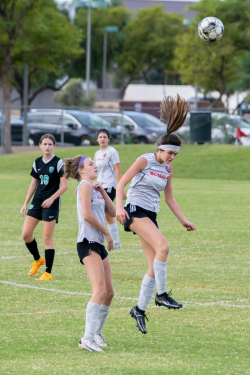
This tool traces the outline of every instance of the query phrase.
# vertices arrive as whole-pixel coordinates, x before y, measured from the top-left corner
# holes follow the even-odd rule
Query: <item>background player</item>
[[[107,239],[107,248],[110,252],[113,248],[113,240],[110,233],[106,228],[105,212],[112,217],[116,215],[115,207],[108,195],[99,182],[93,182],[97,177],[97,168],[91,158],[84,156],[78,156],[73,159],[68,158],[64,160],[66,177],[76,179],[80,181],[77,191],[77,210],[79,229],[77,243],[77,249],[81,264],[85,265],[88,277],[93,290],[91,299],[87,306],[86,313],[85,335],[79,340],[79,346],[90,351],[102,351],[101,347],[108,346],[101,332],[108,315],[114,293],[112,283],[111,270],[107,252],[104,246],[104,240]]]
[[[34,161],[31,173],[32,179],[25,201],[20,213],[23,217],[27,210],[27,206],[34,193],[32,202],[29,208],[23,225],[22,236],[28,249],[34,258],[31,269],[28,274],[32,276],[37,273],[39,267],[46,263],[46,272],[35,280],[48,280],[52,279],[51,271],[53,265],[55,250],[53,240],[53,236],[55,225],[58,221],[60,205],[60,196],[67,190],[68,186],[67,180],[64,176],[64,165],[62,160],[53,154],[53,150],[55,146],[55,137],[50,134],[46,134],[41,137],[39,145],[44,155]],[[35,238],[33,234],[36,227],[41,219],[43,222],[43,237],[45,248],[45,259],[40,256]]]
[[[148,268],[147,272],[142,282],[138,305],[132,308],[130,315],[136,319],[139,330],[143,333],[147,333],[145,322],[145,310],[153,295],[156,283],[157,289],[157,293],[155,299],[157,305],[175,309],[183,306],[173,299],[166,291],[166,283],[167,271],[166,267],[169,248],[168,243],[158,228],[156,217],[156,212],[159,211],[160,191],[164,191],[165,201],[181,223],[188,231],[192,231],[196,229],[194,224],[190,222],[185,218],[173,196],[172,189],[172,175],[173,170],[171,163],[178,153],[181,142],[180,138],[176,134],[171,134],[179,129],[184,122],[190,105],[182,99],[178,95],[176,99],[168,96],[161,105],[161,116],[167,125],[167,134],[161,137],[157,144],[158,148],[156,153],[145,154],[139,157],[123,176],[119,182],[117,188],[117,218],[121,224],[124,224],[125,231],[132,231],[139,236],[143,250],[147,258]],[[131,179],[132,181],[128,190],[128,196],[124,209],[122,200],[124,188]]]
[[[97,141],[100,145],[100,149],[95,154],[94,161],[97,167],[98,171],[98,176],[97,180],[102,186],[105,190],[112,201],[114,201],[116,195],[116,191],[117,181],[119,182],[122,176],[120,166],[120,162],[119,155],[116,149],[110,146],[109,147],[110,134],[107,129],[100,129],[97,134]],[[106,218],[108,225],[109,230],[114,241],[114,249],[121,249],[121,245],[120,243],[117,224],[114,217],[109,216],[106,212]],[[123,195],[123,199],[126,199],[126,194],[124,190]]]

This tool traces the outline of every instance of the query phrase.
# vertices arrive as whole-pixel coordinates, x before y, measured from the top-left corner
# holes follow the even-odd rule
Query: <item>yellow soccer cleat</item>
[[[40,266],[44,265],[45,263],[45,259],[42,257],[40,257],[40,259],[36,261],[34,261],[31,265],[32,267],[28,274],[30,276],[32,276],[37,273],[38,270]]]
[[[52,275],[49,273],[48,272],[44,272],[39,278],[36,278],[36,280],[52,280]]]

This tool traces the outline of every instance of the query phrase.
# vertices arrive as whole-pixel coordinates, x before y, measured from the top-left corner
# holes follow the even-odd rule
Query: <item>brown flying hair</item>
[[[64,159],[64,167],[65,175],[66,179],[72,178],[78,180],[80,179],[80,175],[78,171],[78,166],[81,160],[82,156],[79,156],[79,155],[73,158],[74,159],[68,158]],[[83,163],[81,167],[82,169],[83,167]]]
[[[163,101],[161,102],[160,113],[161,120],[165,122],[167,126],[167,134],[162,136],[157,143],[158,147],[164,144],[170,144],[178,146],[182,145],[181,144],[181,139],[175,134],[170,134],[177,131],[184,123],[186,118],[189,111],[189,103],[187,102],[177,94],[176,98],[172,97],[173,96],[164,97]]]
[[[44,134],[40,139],[39,144],[40,144],[42,143],[44,139],[48,139],[52,140],[53,144],[55,145],[56,142],[54,136],[51,134]]]

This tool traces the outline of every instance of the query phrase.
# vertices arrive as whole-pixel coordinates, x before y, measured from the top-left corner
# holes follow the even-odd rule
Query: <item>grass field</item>
[[[167,290],[173,289],[173,297],[184,304],[183,308],[177,311],[156,308],[152,299],[148,310],[147,335],[142,335],[135,326],[135,320],[130,318],[129,311],[137,302],[141,282],[147,267],[137,236],[124,232],[120,226],[120,236],[123,249],[114,251],[110,254],[115,295],[110,314],[103,332],[109,346],[104,353],[93,353],[81,350],[77,345],[84,330],[85,318],[85,308],[90,297],[91,290],[84,267],[80,264],[76,252],[76,240],[78,228],[74,190],[76,186],[76,181],[69,181],[69,189],[63,196],[59,222],[55,232],[56,255],[52,282],[38,282],[33,278],[27,276],[32,259],[28,254],[21,238],[23,220],[19,212],[25,198],[30,181],[29,175],[34,158],[39,157],[40,153],[30,153],[0,157],[0,223],[1,227],[0,276],[1,301],[0,312],[1,339],[0,346],[0,374],[30,375],[37,374],[169,374],[250,374],[250,271],[250,238],[249,234],[250,194],[249,184],[250,176],[250,148],[227,146],[187,146],[182,149],[174,163],[174,195],[186,217],[197,225],[197,232],[187,233],[162,200],[157,222],[170,244],[168,267]],[[154,152],[154,146],[130,145],[118,147],[123,172],[141,153]],[[93,157],[96,147],[87,148],[57,149],[56,154],[62,158],[83,153]],[[42,229],[40,223],[35,234],[40,250],[43,255]]]

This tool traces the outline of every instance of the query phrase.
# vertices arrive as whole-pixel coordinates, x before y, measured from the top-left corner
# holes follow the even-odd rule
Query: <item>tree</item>
[[[28,64],[33,69],[38,67],[58,74],[60,71],[59,67],[62,62],[68,61],[82,53],[79,44],[82,37],[82,32],[69,22],[66,16],[60,13],[56,6],[54,0],[1,0],[0,5],[0,57],[1,79],[3,90],[3,100],[5,107],[4,136],[4,152],[7,153],[11,152],[10,112],[10,83],[13,70],[21,64]]]
[[[64,89],[64,90],[58,92],[54,94],[53,99],[55,101],[59,103],[60,105],[65,106],[72,106],[77,107],[82,106],[86,106],[90,107],[94,105],[96,98],[96,94],[94,90],[90,90],[88,96],[86,96],[86,94],[84,90],[83,89],[83,82],[81,78],[72,78],[74,79],[70,79],[67,85]]]
[[[167,14],[162,6],[155,6],[139,10],[136,14],[127,24],[122,31],[124,44],[121,52],[115,52],[113,61],[112,68],[120,79],[122,83],[123,93],[127,86],[133,81],[142,79],[146,80],[147,75],[156,67],[160,66],[166,69],[172,69],[172,63],[174,55],[175,39],[177,34],[182,34],[182,16],[175,14]]]

